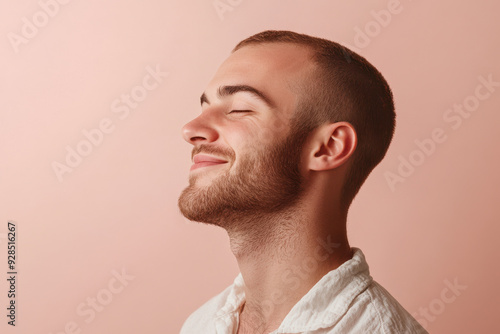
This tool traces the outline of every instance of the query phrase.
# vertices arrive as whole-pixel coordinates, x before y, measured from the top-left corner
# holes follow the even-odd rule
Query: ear
[[[337,122],[335,123],[329,123],[321,126],[311,139],[311,144],[308,157],[308,169],[317,171],[334,169],[345,163],[354,152],[357,145],[357,135],[353,126],[347,122]]]

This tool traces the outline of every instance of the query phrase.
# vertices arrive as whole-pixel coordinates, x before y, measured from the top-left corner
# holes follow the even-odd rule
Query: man
[[[315,333],[427,333],[395,299],[369,275],[368,266],[361,250],[349,245],[346,232],[346,219],[349,206],[367,176],[385,155],[394,132],[395,116],[391,90],[382,75],[362,57],[334,42],[288,31],[265,31],[240,42],[219,69],[201,97],[202,113],[183,127],[183,138],[193,145],[189,185],[180,195],[178,204],[182,215],[191,220],[219,226],[227,230],[231,248],[241,271],[232,285],[204,304],[185,321],[181,334],[212,333]]]

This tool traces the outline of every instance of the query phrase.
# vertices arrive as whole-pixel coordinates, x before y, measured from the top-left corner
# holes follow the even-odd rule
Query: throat
[[[238,329],[237,334],[266,334],[271,332],[277,329],[280,325],[286,315],[286,314],[281,317],[277,317],[275,316],[272,320],[270,317],[266,312],[266,311],[259,308],[253,310],[245,303],[242,307],[239,317]]]

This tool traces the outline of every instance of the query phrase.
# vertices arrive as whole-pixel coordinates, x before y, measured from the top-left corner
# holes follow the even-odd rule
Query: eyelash
[[[251,110],[233,110],[228,113],[239,112],[251,112]]]

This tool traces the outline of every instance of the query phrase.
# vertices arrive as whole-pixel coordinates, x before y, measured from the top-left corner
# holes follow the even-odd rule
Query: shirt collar
[[[282,322],[279,328],[272,333],[298,333],[330,327],[337,323],[347,311],[352,301],[373,281],[369,273],[369,268],[364,255],[359,248],[352,247],[353,257],[337,268],[324,275],[292,308]],[[244,281],[240,272],[235,279],[225,304],[217,313],[216,317],[226,317],[230,314],[232,319],[238,321],[238,313],[245,300]]]

